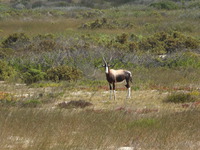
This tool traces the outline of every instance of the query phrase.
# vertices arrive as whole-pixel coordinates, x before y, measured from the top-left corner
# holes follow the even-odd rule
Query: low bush
[[[60,87],[64,85],[64,83],[60,82],[58,83],[50,81],[42,81],[40,82],[34,83],[29,86],[32,88],[39,88],[52,87]]]
[[[194,2],[190,4],[189,4],[188,8],[198,8],[196,9],[200,8],[200,2],[196,2],[198,1]]]
[[[200,56],[198,54],[191,52],[185,52],[187,53],[183,53],[183,55],[177,59],[171,60],[171,63],[167,65],[169,66],[180,67],[190,68],[188,67],[196,68],[200,68]]]
[[[46,75],[46,73],[38,69],[29,68],[27,71],[22,74],[22,78],[25,83],[28,84],[34,83],[45,79]]]
[[[0,92],[0,98],[1,102],[3,100],[9,101],[14,100],[14,96],[12,94],[4,92]]]
[[[0,59],[2,59],[8,57],[14,53],[14,50],[10,48],[0,48]]]
[[[34,100],[28,100],[24,102],[21,102],[20,106],[21,104],[21,107],[29,107],[33,108],[37,107],[41,104],[43,103],[39,100],[32,99]]]
[[[40,42],[39,45],[40,51],[48,51],[55,50],[56,44],[57,43],[53,40],[44,40]]]
[[[174,31],[175,32],[168,32],[170,33],[164,32],[157,33],[149,37],[145,38],[137,44],[139,44],[139,49],[145,51],[151,51],[151,52],[160,54],[165,53],[169,53],[182,50],[185,49],[195,49],[199,47],[200,45],[200,41],[191,37],[183,35],[182,33]]]
[[[6,48],[18,48],[22,45],[23,47],[25,43],[29,42],[30,39],[29,38],[26,34],[22,33],[16,33],[9,35],[2,43],[3,47]]]
[[[35,8],[45,6],[44,2],[42,1],[36,1],[32,4],[32,8]]]
[[[3,11],[9,10],[10,8],[10,7],[2,3],[0,3],[0,9],[1,13]]]
[[[131,122],[128,124],[127,123],[127,128],[133,128],[137,127],[142,128],[148,128],[153,126],[158,125],[158,120],[157,120],[153,118],[144,118],[142,119],[141,119]]]
[[[57,82],[62,80],[71,81],[75,81],[79,79],[82,75],[82,72],[79,70],[75,68],[65,65],[59,65],[61,66],[53,67],[47,70],[47,78],[50,80],[55,81]]]
[[[106,18],[102,18],[104,19],[97,19],[94,21],[83,24],[81,28],[84,29],[96,29],[103,28],[107,28],[111,29],[115,27],[109,23],[108,22]]]
[[[157,57],[154,59],[153,60],[149,65],[154,66],[158,66],[172,68],[178,68],[176,67],[181,68],[179,67],[186,68],[193,68],[195,69],[200,68],[200,59],[199,54],[198,54],[194,52],[184,52],[180,53],[176,53],[172,55],[165,55],[165,58]]]
[[[107,46],[111,46],[115,48],[124,49],[131,51],[131,52],[136,51],[146,52],[154,54],[162,54],[175,52],[180,51],[182,51],[186,49],[196,49],[200,47],[200,42],[199,40],[189,36],[187,36],[181,33],[176,31],[171,31],[173,32],[162,32],[156,33],[150,36],[141,38],[133,34],[122,33],[121,35],[117,35],[114,40],[110,40],[110,43],[107,44]]]
[[[81,26],[80,28],[85,29],[103,29],[101,28],[106,29],[129,29],[133,28],[134,25],[130,22],[124,21],[126,22],[121,22],[114,20],[109,20],[105,18],[101,18],[103,19],[97,19],[91,22],[86,23]]]
[[[173,93],[171,94],[163,101],[167,102],[178,103],[193,102],[197,100],[196,97],[193,96],[189,93]]]
[[[155,8],[158,9],[162,9],[171,10],[178,9],[179,8],[177,4],[175,2],[169,1],[163,1],[161,2],[157,2],[150,4],[150,6]]]
[[[66,103],[66,102],[59,103],[58,106],[60,108],[64,108],[68,109],[75,108],[83,108],[93,105],[93,104],[84,100],[79,100],[75,101],[70,101]]]
[[[94,18],[102,16],[104,13],[105,12],[99,9],[90,9],[92,10],[88,10],[83,12],[82,11],[78,13],[77,12],[76,18]]]
[[[12,79],[17,75],[17,71],[16,73],[15,69],[8,65],[8,63],[4,61],[0,60],[0,80],[7,80]]]
[[[57,39],[56,39],[54,34],[46,34],[42,35],[40,34],[34,37],[33,38],[30,42],[30,44],[26,47],[24,48],[28,51],[39,52],[51,51],[55,50],[60,49],[61,46],[62,48],[62,45],[58,45],[57,43]]]
[[[16,104],[16,100],[12,94],[4,92],[0,92],[0,106],[14,106]]]
[[[124,33],[122,33],[122,34],[116,37],[116,42],[118,42],[122,44],[123,44],[127,43],[128,39],[128,34]]]

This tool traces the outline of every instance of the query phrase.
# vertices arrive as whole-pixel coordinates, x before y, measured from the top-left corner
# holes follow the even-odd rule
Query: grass
[[[170,10],[172,11],[148,9],[144,11],[145,10],[137,10],[132,6],[124,6],[116,8],[109,9],[103,10],[100,16],[84,18],[85,17],[77,17],[87,13],[90,14],[87,9],[86,11],[82,10],[83,11],[72,10],[72,12],[67,12],[63,11],[64,16],[52,13],[54,16],[48,16],[47,14],[48,10],[44,10],[39,13],[37,17],[34,16],[39,12],[34,10],[24,11],[18,11],[17,16],[12,16],[12,12],[9,17],[5,17],[0,23],[1,31],[2,29],[1,35],[5,36],[17,32],[23,32],[29,35],[35,35],[39,33],[53,33],[62,34],[68,29],[74,30],[78,33],[85,32],[79,29],[84,23],[93,21],[97,18],[105,18],[109,20],[114,20],[117,22],[127,22],[133,24],[133,28],[123,29],[99,29],[95,31],[87,30],[85,31],[91,33],[96,32],[107,34],[118,34],[124,32],[132,32],[138,35],[150,35],[156,32],[173,30],[182,32],[191,36],[198,37],[199,33],[199,28],[198,26],[199,22],[198,18],[199,10],[197,9],[191,11],[190,9],[184,10]],[[30,14],[30,16],[26,17],[27,14]],[[19,19],[13,19],[17,17]]]
[[[78,27],[82,22],[82,20],[70,19],[55,19],[51,18],[53,19],[32,19],[28,21],[20,20],[17,19],[1,21],[0,25],[1,27],[3,37],[4,36],[14,33],[18,32],[22,32],[33,36],[33,35],[51,33],[63,33],[61,32],[68,30],[66,29],[71,29],[78,28]]]
[[[101,111],[101,112],[89,110],[77,111],[54,109],[43,110],[33,109],[7,109],[4,108],[0,110],[1,124],[0,122],[1,136],[0,135],[1,141],[0,149],[7,149],[9,148],[14,149],[55,149],[59,150],[64,149],[116,149],[123,146],[129,146],[138,149],[194,149],[199,147],[199,140],[198,132],[200,129],[198,116],[200,115],[198,110],[188,111],[179,113],[165,114],[160,114],[155,116],[139,115],[134,113],[128,114],[123,112],[113,111]]]
[[[94,81],[92,82],[82,81],[79,83],[63,83],[58,86],[58,84],[49,87],[45,83],[28,87],[24,85],[1,83],[1,91],[8,91],[16,100],[24,102],[17,106],[13,105],[0,105],[0,131],[0,149],[4,150],[9,149],[15,150],[20,149],[24,150],[45,149],[57,150],[68,149],[116,149],[120,147],[127,146],[142,150],[145,149],[198,149],[199,145],[199,138],[198,131],[200,131],[198,118],[200,114],[198,103],[191,104],[192,107],[185,108],[182,104],[176,103],[164,103],[163,100],[170,94],[168,89],[148,89],[144,88],[136,91],[132,90],[132,98],[127,100],[125,98],[127,93],[123,85],[117,85],[117,101],[109,100],[109,91],[106,82]],[[60,109],[57,106],[61,101],[84,100],[94,104],[83,109],[78,108],[66,109]],[[192,90],[191,95],[199,97],[199,90]],[[27,94],[30,94],[26,97],[23,97]]]

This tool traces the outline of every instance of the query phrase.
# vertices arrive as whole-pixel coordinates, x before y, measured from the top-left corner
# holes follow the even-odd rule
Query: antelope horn
[[[109,61],[110,63],[113,57],[111,56]]]
[[[104,57],[102,56],[105,64],[107,64],[107,63]]]

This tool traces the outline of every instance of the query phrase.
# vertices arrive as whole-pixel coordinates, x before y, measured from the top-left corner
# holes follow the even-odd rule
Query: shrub
[[[7,64],[7,62],[0,60],[0,80],[7,80],[11,79],[15,77],[17,73],[16,72],[12,67]]]
[[[115,39],[112,39],[106,44],[105,45],[110,48],[111,47],[117,48],[119,49],[128,50],[132,52],[140,50],[140,51],[153,53],[154,54],[162,54],[169,53],[186,50],[187,49],[191,50],[192,49],[196,49],[200,47],[200,40],[194,38],[189,36],[187,36],[179,32],[175,31],[172,31],[168,32],[162,32],[156,33],[147,37],[140,37],[136,35],[132,34],[122,33],[122,34],[115,37]]]
[[[192,3],[187,7],[192,8],[200,8],[200,2],[194,2]]]
[[[28,46],[26,47],[27,51],[34,51],[38,52],[38,51],[40,52],[45,51],[49,51],[56,50],[60,48],[59,46],[63,46],[58,44],[57,43],[57,42],[54,34],[46,34],[42,35],[40,34],[36,36],[35,36]]]
[[[54,67],[47,70],[47,78],[53,81],[59,81],[63,80],[70,81],[75,81],[81,77],[82,76],[82,72],[79,70],[75,68],[65,65],[59,65],[61,66]]]
[[[182,52],[180,53],[175,53],[172,55],[164,55],[166,56],[165,58],[157,57],[152,60],[155,60],[151,62],[150,65],[155,66],[159,66],[173,68],[186,68],[184,69],[188,68],[192,68],[196,69],[200,68],[200,59],[199,54],[192,52]]]
[[[1,92],[0,93],[0,106],[12,106],[16,104],[16,101],[13,95],[9,93]]]
[[[129,50],[132,52],[134,52],[138,50],[138,44],[135,42],[131,42],[129,45]]]
[[[122,34],[118,36],[117,35],[116,42],[122,43],[120,44],[125,44],[128,40],[128,34],[124,33]]]
[[[76,17],[79,18],[94,18],[102,16],[104,13],[102,10],[96,9],[90,9],[92,10],[88,10],[83,12],[82,11],[78,13]]]
[[[49,39],[47,40],[54,39],[55,39],[55,35],[50,33],[48,34],[39,34],[32,39],[37,40],[46,40]]]
[[[129,123],[128,125],[127,123],[127,128],[131,128],[135,127],[146,128],[154,126],[158,123],[156,119],[152,118],[144,118],[137,120]]]
[[[164,1],[160,2],[157,2],[150,4],[150,6],[155,8],[158,9],[164,9],[169,10],[178,9],[179,8],[177,4],[171,1]]]
[[[173,61],[174,64],[172,65],[175,66],[190,67],[196,68],[200,68],[200,58],[198,54],[190,52],[187,52],[183,54],[180,58]]]
[[[13,34],[8,36],[2,43],[3,47],[6,48],[20,47],[20,45],[24,45],[27,41],[28,43],[30,39],[27,37],[29,36],[27,36],[23,33],[15,33]]]
[[[157,33],[151,36],[146,38],[139,42],[139,49],[142,50],[147,51],[147,50],[152,52],[159,53],[167,53],[176,52],[174,51],[185,49],[183,48],[190,49],[195,49],[199,47],[200,45],[200,44],[199,40],[197,40],[191,37],[185,35],[179,32],[173,31],[175,32],[163,32]]]
[[[59,103],[58,106],[60,108],[68,108],[66,109],[75,108],[85,108],[85,107],[93,105],[93,104],[84,100],[79,100],[77,101],[70,101],[66,103],[66,102]]]
[[[0,99],[1,101],[4,100],[10,101],[15,99],[14,98],[12,94],[3,92],[0,92]]]
[[[0,3],[0,11],[2,12],[10,9],[10,7],[4,4]]]
[[[140,42],[139,43],[139,49],[145,51],[150,51],[156,53],[165,53],[164,43],[158,39],[157,40],[155,36],[151,36],[153,37],[149,37],[144,39]]]
[[[44,5],[43,1],[36,1],[32,4],[32,8],[35,8],[44,6]]]
[[[0,48],[0,58],[4,58],[9,56],[13,54],[14,50],[13,52],[13,49],[7,48]]]
[[[129,29],[133,28],[134,25],[131,22],[127,21],[120,22],[120,21],[113,20],[109,20],[105,18],[101,18],[103,19],[97,19],[91,22],[86,23],[81,26],[80,28],[85,29],[102,29],[102,28],[106,29],[104,28],[109,29],[114,29],[118,28],[125,29]]]
[[[189,102],[193,102],[197,100],[196,97],[193,96],[189,93],[172,93],[172,94],[168,96],[165,100],[165,102],[181,103]]]
[[[55,50],[56,46],[56,42],[53,40],[44,40],[39,43],[39,47],[38,47],[40,51],[50,51]]]
[[[107,22],[109,21],[105,18],[101,18],[103,19],[97,19],[94,21],[83,24],[81,28],[86,29],[92,29],[107,28],[111,29],[115,28],[113,24],[111,22]]]
[[[56,3],[56,6],[59,7],[65,7],[69,5],[69,3],[67,2],[63,2],[65,1],[61,2],[63,1]]]
[[[38,100],[32,99],[34,100],[28,100],[24,102],[21,103],[21,106],[24,107],[29,107],[34,108],[40,105],[41,103],[42,105],[42,102]]]
[[[30,68],[24,73],[23,72],[22,78],[25,83],[28,84],[34,83],[45,79],[46,75],[46,73],[41,71],[42,70]]]

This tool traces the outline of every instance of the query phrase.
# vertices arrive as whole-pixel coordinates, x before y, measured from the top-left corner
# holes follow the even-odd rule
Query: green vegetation
[[[105,1],[106,9],[91,9],[78,7],[79,4],[86,7],[90,2],[91,7],[100,8],[101,4],[97,1],[88,2],[84,1],[80,1],[75,4],[75,1],[36,1],[21,1],[1,4],[1,19],[0,52],[1,64],[4,62],[1,73],[1,80],[10,80],[11,78],[29,84],[50,80],[55,82],[84,80],[90,78],[96,70],[101,71],[98,79],[103,79],[103,73],[100,68],[102,61],[101,54],[108,58],[114,57],[113,62],[116,68],[125,68],[135,72],[142,73],[142,70],[148,70],[149,75],[155,67],[160,67],[164,68],[170,72],[174,72],[177,69],[181,71],[190,69],[194,72],[198,72],[200,65],[199,51],[200,43],[198,20],[199,9],[192,7],[196,1],[191,2],[189,1],[156,1],[143,2],[141,1]],[[24,5],[24,8],[16,9],[20,4]],[[156,81],[149,81],[148,84],[156,84]],[[111,4],[115,6],[119,5],[121,6],[117,7],[109,8]],[[76,6],[75,8],[68,10],[67,7]],[[33,7],[43,7],[39,9],[30,9]],[[63,9],[56,9],[61,5]],[[193,80],[198,77],[193,76]],[[194,80],[199,83],[198,79]],[[97,79],[94,75],[93,79]],[[129,3],[127,5],[120,5]]]
[[[0,132],[0,149],[59,149],[117,149],[123,146],[129,146],[135,149],[199,149],[199,125],[200,93],[199,89],[200,81],[199,75],[200,71],[200,9],[198,0],[171,0],[167,1],[155,0],[46,0],[13,0],[9,1],[1,0],[0,5]],[[133,77],[132,90],[132,98],[125,101],[126,89],[123,84],[116,84],[117,95],[116,101],[109,100],[109,89],[104,72],[102,57],[103,55],[115,69],[126,69],[132,72]]]
[[[63,80],[68,81],[76,81],[82,78],[84,79],[91,75],[102,63],[102,58],[100,54],[104,54],[108,59],[113,54],[115,58],[112,63],[115,64],[115,68],[126,68],[132,70],[138,69],[142,67],[146,68],[161,67],[172,69],[182,68],[193,68],[199,70],[200,66],[200,59],[197,51],[199,48],[199,40],[190,36],[186,36],[178,32],[175,31],[171,32],[160,32],[143,38],[133,34],[122,33],[115,36],[103,35],[77,35],[68,39],[67,37],[60,38],[53,34],[41,35],[37,35],[30,38],[25,33],[15,33],[9,36],[2,41],[1,54],[1,65],[2,63],[1,72],[1,80],[5,80],[13,78],[29,84],[45,80],[50,80],[58,82]]]
[[[18,47],[15,47],[20,45],[22,46],[22,44],[24,44],[29,41],[29,38],[23,33],[15,33],[9,36],[3,41],[2,42],[2,46],[5,48],[12,48],[14,49]]]
[[[8,80],[14,78],[16,74],[16,72],[12,67],[7,64],[8,63],[2,60],[0,60],[0,80]]]
[[[167,97],[165,101],[167,102],[178,103],[193,102],[198,99],[195,98],[197,97],[192,96],[190,93],[173,93]]]
[[[67,66],[57,66],[59,67],[54,67],[49,69],[48,71],[47,69],[47,76],[48,76],[47,78],[53,81],[59,81],[63,80],[70,81],[74,81],[80,78],[81,76],[81,71],[78,70],[74,68]]]
[[[161,2],[151,3],[150,6],[158,9],[164,9],[169,10],[178,9],[179,8],[177,4],[175,2],[171,1],[165,1]]]
[[[24,77],[22,77],[25,83],[29,84],[34,83],[38,81],[41,81],[45,79],[46,73],[41,71],[41,70],[31,68],[27,68],[29,69],[24,73],[21,75]]]
[[[20,104],[22,108],[23,107],[27,107],[31,108],[34,107],[32,108],[36,107],[42,103],[40,100],[36,100],[32,99],[34,100],[28,100]]]

